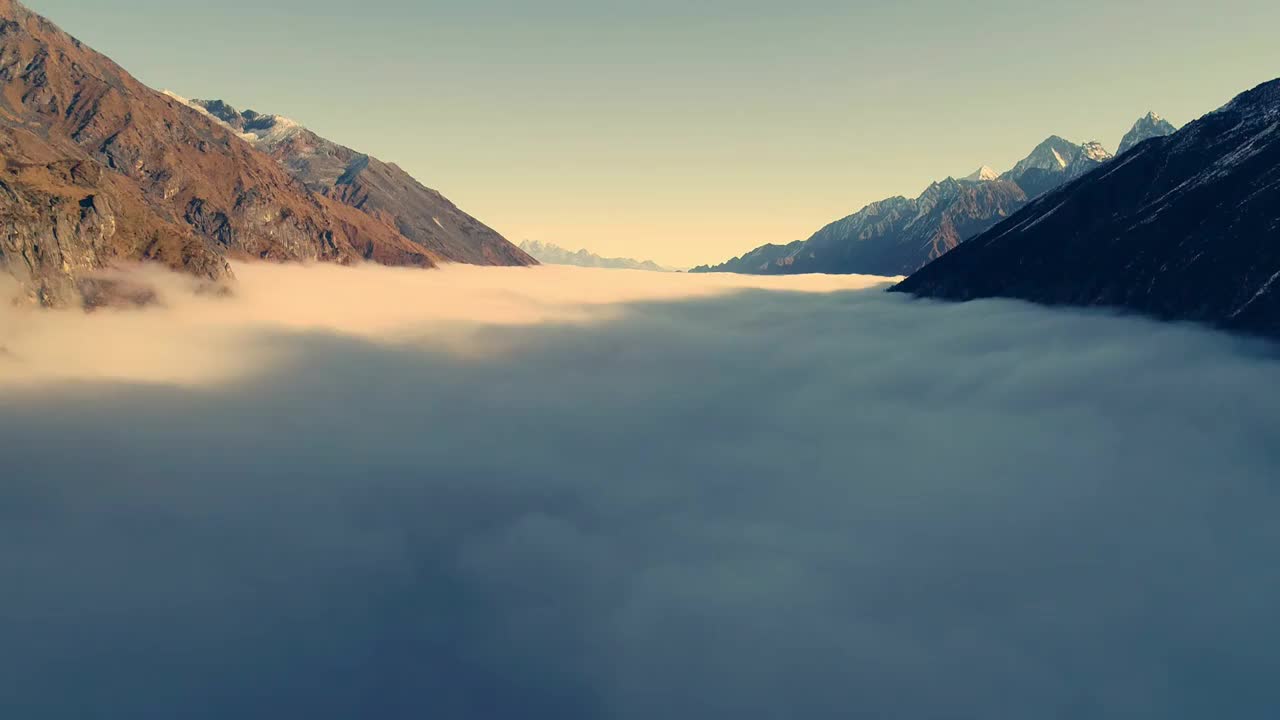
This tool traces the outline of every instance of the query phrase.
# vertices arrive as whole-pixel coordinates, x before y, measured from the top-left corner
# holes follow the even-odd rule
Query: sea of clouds
[[[0,718],[545,719],[909,718],[913,720],[1273,718],[1280,707],[1280,382],[1280,354],[1267,344],[1190,327],[1007,302],[940,305],[885,293],[878,278],[740,278],[552,268],[419,271],[240,265],[234,297],[190,293],[181,280],[157,275],[162,307],[80,313],[0,308]]]

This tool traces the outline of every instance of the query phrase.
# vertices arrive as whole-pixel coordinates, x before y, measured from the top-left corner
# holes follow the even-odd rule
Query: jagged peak
[[[221,100],[204,100],[196,99],[191,101],[207,110],[211,114],[227,122],[233,122],[238,121],[245,116],[236,108]]]
[[[1059,135],[1054,134],[1049,136],[1037,146],[1037,149],[1044,148],[1076,147],[1076,144]]]
[[[985,182],[997,180],[999,177],[999,173],[989,166],[985,165],[962,179],[967,182]]]
[[[1103,161],[1111,158],[1112,154],[1098,141],[1091,140],[1082,145],[1083,156],[1091,160],[1098,161]]]
[[[1015,165],[1004,177],[1016,179],[1023,173],[1032,168],[1056,172],[1065,171],[1082,160],[1090,160],[1098,163],[1113,156],[1099,143],[1092,141],[1082,144],[1073,143],[1059,135],[1051,135],[1034,148],[1029,155]]]
[[[960,181],[953,177],[949,177],[932,182],[926,189],[921,196],[922,197],[957,188],[960,186]]]
[[[233,106],[220,99],[204,100],[200,99],[188,100],[166,90],[166,94],[204,113],[230,129],[242,138],[253,144],[263,146],[268,149],[295,136],[306,128],[295,120],[279,115],[260,113],[250,109],[239,111]]]
[[[1122,154],[1146,140],[1175,133],[1177,128],[1155,112],[1150,112],[1138,119],[1122,139],[1116,154]]]
[[[1153,129],[1159,129],[1167,131],[1171,131],[1174,127],[1167,119],[1152,111],[1136,120],[1131,131],[1143,131]]]

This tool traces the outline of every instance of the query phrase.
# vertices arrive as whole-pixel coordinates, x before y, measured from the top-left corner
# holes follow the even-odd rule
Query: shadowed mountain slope
[[[1110,165],[1028,205],[1023,211],[916,273],[894,289],[920,296],[958,300],[994,297],[1017,298],[1047,304],[1118,307],[1168,319],[1198,321],[1280,337],[1280,79],[1256,87],[1172,135],[1145,141]]]

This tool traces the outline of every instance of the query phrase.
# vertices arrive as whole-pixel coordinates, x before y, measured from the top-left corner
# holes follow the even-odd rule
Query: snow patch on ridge
[[[257,115],[252,121],[261,125],[261,127],[251,127],[242,131],[211,112],[199,102],[191,100],[169,90],[162,90],[163,94],[204,115],[242,139],[263,149],[269,150],[306,130],[305,126],[294,120],[280,115]]]
[[[1000,174],[988,166],[984,165],[974,172],[962,179],[967,182],[985,182],[997,180]]]
[[[258,137],[251,133],[242,132],[225,121],[210,112],[204,107],[193,101],[166,89],[162,91],[162,94],[204,115],[231,133],[252,144],[256,144]]]
[[[1107,160],[1111,158],[1112,154],[1104,148],[1101,144],[1096,141],[1091,141],[1086,143],[1082,146],[1084,155],[1090,159],[1099,162]]]
[[[287,117],[273,115],[269,117],[271,121],[270,127],[259,130],[251,130],[249,134],[254,138],[253,143],[273,147],[290,139],[306,129],[303,125]]]

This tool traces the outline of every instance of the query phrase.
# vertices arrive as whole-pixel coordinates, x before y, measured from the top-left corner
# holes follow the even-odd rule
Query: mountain
[[[1145,140],[1169,135],[1176,132],[1177,128],[1156,113],[1151,112],[1137,121],[1131,130],[1125,135],[1120,144],[1116,155],[1121,155]]]
[[[215,283],[231,277],[226,258],[257,258],[284,261],[374,262],[427,268],[452,259],[444,242],[414,241],[396,226],[397,214],[383,210],[361,211],[355,194],[387,176],[360,174],[360,182],[341,186],[354,195],[309,188],[244,137],[207,113],[146,87],[119,66],[13,0],[0,0],[0,232],[0,271],[16,276],[30,299],[47,304],[95,303],[109,293],[95,272],[120,262],[152,261]],[[454,217],[442,211],[437,217],[447,227]]]
[[[652,261],[641,261],[628,258],[607,258],[591,253],[584,249],[574,252],[551,243],[536,241],[525,241],[520,244],[520,249],[544,264],[597,268],[642,270],[660,272],[675,272],[670,268],[665,268]]]
[[[999,179],[999,174],[993,169],[988,166],[984,165],[976,171],[962,179],[966,182],[984,182],[993,181]]]
[[[479,265],[535,265],[537,261],[496,232],[460,209],[437,191],[427,188],[399,167],[325,139],[295,121],[277,115],[261,114],[251,110],[240,111],[220,100],[194,100],[189,102],[226,125],[255,147],[271,156],[309,190],[345,204],[392,225],[408,239],[450,261]]]
[[[1011,170],[1002,175],[1002,179],[1017,183],[1031,199],[1084,175],[1113,157],[1098,142],[1088,142],[1080,146],[1055,135],[1045,140]]]
[[[783,246],[774,245],[764,246],[720,266],[695,268],[690,272],[733,272],[749,274],[854,273],[892,276],[909,274],[932,258],[940,256],[969,236],[989,227],[1025,204],[1027,197],[1016,184],[1005,181],[970,183],[949,179],[934,183],[915,199],[896,197],[873,203],[853,215],[825,227],[807,240]]]
[[[1025,158],[1017,163],[1005,176],[1016,180],[1030,170],[1035,169],[1071,173],[1076,172],[1108,159],[1112,156],[1097,142],[1093,142],[1077,145],[1054,134],[1039,145]]]
[[[749,274],[790,274],[807,273],[907,275],[951,250],[966,239],[984,231],[1023,207],[1030,199],[1081,176],[1109,160],[1111,155],[1097,143],[1074,144],[1055,135],[1045,140],[1011,170],[999,175],[986,165],[960,181],[950,178],[934,183],[914,200],[899,196],[872,203],[856,213],[825,227],[806,240],[784,245],[766,245],[720,265],[695,267],[691,272],[729,272]]]
[[[1197,321],[1280,337],[1280,79],[1239,95],[1227,105],[1170,135],[1142,142],[1108,167],[1034,202],[1009,219],[929,265],[893,289],[919,296],[957,300],[997,297],[1017,298],[1046,304],[1117,307],[1168,319]]]
[[[227,256],[348,262],[366,259],[389,264],[431,267],[444,258],[404,237],[394,227],[301,186],[267,156],[208,117],[141,84],[121,68],[13,0],[0,0],[0,147],[4,148],[0,214],[5,230],[0,246],[0,268],[18,277],[32,298],[46,303],[75,303],[89,298],[93,272],[120,261],[150,260],[212,281],[228,278]]]

